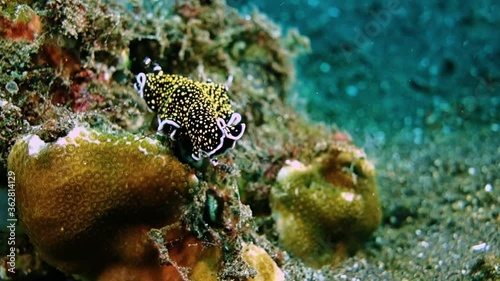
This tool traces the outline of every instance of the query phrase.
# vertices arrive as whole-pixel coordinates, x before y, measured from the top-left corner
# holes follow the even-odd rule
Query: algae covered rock
[[[186,166],[177,161],[167,150],[156,141],[127,134],[112,135],[83,127],[74,127],[66,137],[62,137],[51,143],[44,142],[36,135],[27,135],[14,145],[8,159],[8,168],[15,173],[17,182],[17,196],[20,220],[36,249],[47,262],[65,272],[95,275],[110,264],[117,263],[137,265],[157,260],[157,253],[147,239],[147,231],[152,227],[162,226],[178,220],[189,189],[196,184],[197,179]]]
[[[241,253],[241,259],[251,267],[255,276],[246,278],[241,278],[237,280],[254,281],[284,281],[284,274],[274,261],[264,249],[256,245],[243,243]],[[236,280],[233,278],[220,278],[221,266],[223,263],[221,253],[221,249],[217,247],[203,247],[204,249],[198,254],[198,258],[193,265],[188,279],[194,281],[206,281],[229,280]]]
[[[241,251],[241,259],[251,267],[255,276],[246,278],[241,278],[238,280],[253,281],[283,281],[285,280],[283,271],[278,266],[275,262],[264,249],[256,245],[252,244],[243,243]],[[234,280],[234,278],[221,278],[219,274],[221,270],[222,259],[221,254],[221,249],[217,248],[210,248],[204,255],[200,255],[200,258],[193,267],[189,280],[196,281]]]
[[[350,144],[335,142],[324,152],[307,165],[295,160],[289,160],[277,175],[277,184],[271,191],[272,212],[275,219],[280,241],[286,249],[290,251],[312,267],[319,267],[329,264],[335,264],[358,249],[362,244],[379,225],[381,217],[381,210],[375,178],[374,168],[362,150]]]
[[[240,244],[241,250],[233,260],[225,260],[223,256],[224,247],[213,245],[209,245],[192,236],[188,236],[182,241],[169,242],[168,244],[178,244],[172,247],[168,252],[170,262],[177,270],[179,274],[168,272],[166,268],[162,269],[162,277],[156,280],[179,280],[202,281],[233,280],[250,281],[284,281],[284,273],[264,249],[256,245],[243,242]],[[229,272],[233,273],[236,271],[239,276],[223,276]],[[242,268],[237,265],[241,262],[245,264]],[[122,275],[125,276],[131,276],[130,272]],[[173,278],[178,275],[178,279]]]

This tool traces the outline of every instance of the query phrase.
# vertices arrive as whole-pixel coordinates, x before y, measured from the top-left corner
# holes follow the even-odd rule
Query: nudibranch
[[[136,78],[135,88],[151,110],[157,113],[158,123],[158,131],[169,136],[176,147],[180,148],[182,157],[191,157],[196,163],[205,157],[210,159],[213,165],[217,165],[216,157],[225,153],[234,147],[237,141],[243,136],[246,126],[242,121],[241,115],[233,111],[227,91],[227,87],[210,81],[204,82],[194,81],[183,76],[164,73],[160,67],[156,66],[153,73],[139,73]]]

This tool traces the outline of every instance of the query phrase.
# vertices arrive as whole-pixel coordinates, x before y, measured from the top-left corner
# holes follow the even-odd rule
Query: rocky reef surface
[[[0,2],[0,257],[0,280],[494,280],[500,279],[499,99],[498,39],[491,35],[499,28],[499,6],[493,1],[468,2],[444,1],[386,1],[342,2],[306,0],[278,1],[206,0],[149,1],[94,1],[25,0]]]
[[[0,23],[0,76],[1,176],[5,182],[4,199],[15,198],[15,205],[8,215],[19,220],[12,231],[1,231],[4,251],[1,278],[16,280],[71,280],[76,279],[105,280],[194,280],[298,280],[322,267],[331,268],[362,249],[382,220],[374,166],[362,149],[355,146],[350,136],[333,125],[313,124],[287,104],[295,77],[294,57],[309,51],[309,40],[293,29],[286,33],[260,12],[241,14],[221,0],[195,1],[12,1],[1,6]],[[226,139],[232,139],[215,162],[207,151],[196,150],[189,162],[178,149],[187,147],[178,137],[191,149],[213,141],[207,119],[216,124]],[[159,71],[172,76],[170,87],[158,81],[158,99],[143,100],[148,85],[140,74]],[[178,123],[193,126],[185,130],[172,118],[176,113],[187,117]],[[160,119],[148,109],[158,101],[161,106]],[[8,238],[13,234],[15,245],[7,248]],[[200,114],[181,114],[198,109]],[[223,118],[218,114],[223,111],[230,115]],[[188,92],[190,99],[181,98]]]

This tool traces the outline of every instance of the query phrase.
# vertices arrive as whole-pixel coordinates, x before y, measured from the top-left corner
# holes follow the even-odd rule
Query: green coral
[[[334,143],[330,149],[307,166],[296,160],[289,160],[277,175],[277,183],[271,192],[272,210],[280,240],[284,247],[313,267],[319,267],[329,264],[335,264],[347,256],[355,252],[378,226],[381,218],[380,204],[376,189],[376,185],[373,165],[366,159],[363,151],[353,146]]]
[[[78,126],[53,142],[45,142],[36,135],[27,135],[14,145],[8,159],[8,168],[16,174],[16,198],[19,209],[19,218],[32,243],[47,262],[65,272],[95,275],[114,264],[131,264],[154,260],[154,249],[146,242],[146,232],[150,226],[160,226],[180,220],[181,209],[187,202],[189,189],[197,183],[197,179],[188,168],[179,162],[157,141],[128,134],[110,134]]]

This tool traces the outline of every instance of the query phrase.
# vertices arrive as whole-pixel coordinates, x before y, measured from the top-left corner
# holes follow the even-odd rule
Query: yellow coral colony
[[[45,143],[36,135],[29,135],[18,141],[13,147],[8,159],[8,168],[15,172],[17,181],[17,198],[21,223],[37,250],[46,261],[65,272],[94,276],[106,268],[115,264],[130,264],[136,266],[143,264],[157,264],[158,252],[147,242],[146,233],[152,227],[160,227],[178,220],[189,189],[198,182],[192,172],[173,157],[156,141],[146,138],[140,138],[129,134],[113,135],[82,127],[76,127],[66,136],[52,143]]]
[[[273,215],[275,219],[280,241],[284,247],[311,266],[318,268],[324,265],[333,264],[357,250],[378,226],[381,218],[380,202],[377,194],[374,169],[372,163],[366,159],[364,152],[360,149],[345,143],[333,143],[328,151],[319,156],[310,165],[305,165],[296,160],[289,160],[279,173],[277,179],[278,183],[272,190],[271,198]]]

